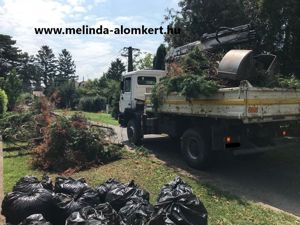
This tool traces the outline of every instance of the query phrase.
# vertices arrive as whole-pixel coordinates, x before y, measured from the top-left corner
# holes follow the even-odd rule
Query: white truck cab
[[[142,70],[138,71],[130,72],[124,75],[121,82],[121,91],[119,105],[119,109],[120,113],[125,113],[126,109],[130,111],[136,109],[136,105],[137,101],[145,101],[145,93],[151,93],[153,87],[160,79],[166,75],[165,71],[161,70]]]

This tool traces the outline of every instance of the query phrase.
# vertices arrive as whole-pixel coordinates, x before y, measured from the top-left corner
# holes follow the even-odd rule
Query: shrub
[[[28,111],[33,104],[34,100],[34,96],[30,93],[22,93],[17,99],[15,104],[14,111],[19,112],[21,112]]]
[[[79,94],[75,86],[75,82],[73,81],[66,81],[58,87],[57,99],[56,106],[60,108],[70,108],[74,109],[75,107],[78,103],[79,98]]]
[[[18,73],[17,75],[16,69],[12,69],[12,70],[6,77],[2,85],[3,85],[3,89],[4,89],[8,97],[8,108],[9,110],[13,110],[17,99],[21,93],[22,91],[22,82],[19,78]]]
[[[106,109],[106,98],[99,96],[95,96],[97,97],[82,97],[79,101],[78,109],[89,112],[95,112],[102,111]]]
[[[28,93],[22,93],[17,99],[16,103],[19,104],[30,105],[32,104],[34,100],[34,96],[32,94],[27,92]]]
[[[45,131],[44,140],[40,145],[34,147],[34,152],[33,165],[36,167],[49,170],[59,171],[63,171],[70,168],[80,169],[88,167],[95,164],[104,163],[114,160],[120,157],[120,146],[112,144],[108,141],[109,134],[102,129],[96,127],[90,126],[86,118],[78,114],[76,114],[69,119],[59,115],[49,126]]]
[[[5,91],[0,89],[0,116],[4,114],[7,110],[8,98],[5,92]]]

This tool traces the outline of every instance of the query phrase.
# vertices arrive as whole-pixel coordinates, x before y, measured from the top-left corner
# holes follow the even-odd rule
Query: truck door
[[[120,112],[122,113],[124,112],[126,108],[132,108],[132,78],[130,77],[125,77],[122,83],[123,83],[123,85],[120,97]]]

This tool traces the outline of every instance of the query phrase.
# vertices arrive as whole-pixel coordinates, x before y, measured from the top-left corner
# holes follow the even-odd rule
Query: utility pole
[[[124,47],[122,51],[124,51],[121,54],[121,56],[129,58],[128,59],[128,72],[134,71],[133,70],[133,53],[134,51],[138,51],[139,53],[140,49],[134,48],[130,46],[131,47]]]

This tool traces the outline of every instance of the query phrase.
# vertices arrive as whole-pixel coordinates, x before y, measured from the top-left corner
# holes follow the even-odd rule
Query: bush
[[[0,89],[0,116],[4,114],[7,110],[8,98],[5,92],[5,91]]]
[[[84,97],[80,98],[78,108],[81,110],[89,112],[95,112],[102,111],[106,109],[106,98],[99,96],[95,96],[97,97]]]
[[[34,96],[30,93],[26,92],[27,93],[22,93],[17,99],[16,104],[30,105],[32,104],[34,100]]]
[[[34,96],[30,93],[22,93],[17,99],[15,104],[14,111],[18,112],[22,112],[27,111],[30,109],[33,104],[34,100]]]
[[[73,168],[78,169],[87,168],[95,164],[104,163],[120,158],[120,146],[112,144],[108,141],[109,134],[102,129],[90,126],[85,118],[78,114],[77,114],[69,119],[62,116],[58,116],[55,121],[53,121],[45,131],[44,137],[44,141],[33,149],[35,153],[33,160],[33,165],[40,168],[50,170],[59,171],[63,171],[69,168]]]
[[[57,97],[56,105],[57,107],[62,108],[70,108],[74,109],[77,104],[78,104],[79,98],[79,94],[75,86],[75,82],[73,81],[67,81],[58,87],[57,94],[56,99]]]

